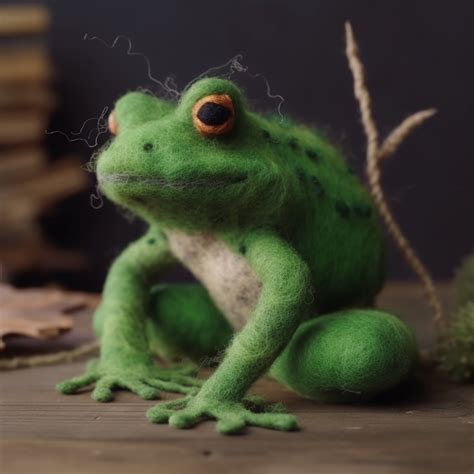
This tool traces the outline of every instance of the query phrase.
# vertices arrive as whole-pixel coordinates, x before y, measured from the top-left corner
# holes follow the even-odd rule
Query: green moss
[[[474,302],[474,254],[464,259],[463,263],[461,267],[457,272],[455,283],[456,285],[456,293],[458,306],[462,306],[470,302]]]
[[[457,302],[457,307],[453,315],[446,328],[440,336],[436,352],[440,367],[444,371],[455,381],[463,382],[474,381],[474,254],[464,260],[463,264],[457,273],[455,279]]]
[[[438,345],[437,352],[440,367],[443,371],[447,372],[452,379],[456,381],[463,382],[474,381],[474,302],[468,302],[467,304],[459,308],[455,313],[446,331],[442,336]]]

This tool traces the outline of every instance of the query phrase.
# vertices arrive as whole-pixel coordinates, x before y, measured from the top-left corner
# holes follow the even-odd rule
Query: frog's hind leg
[[[306,397],[327,402],[351,402],[368,399],[395,386],[410,376],[416,364],[417,356],[417,346],[413,332],[399,319],[385,312],[371,309],[351,309],[312,319],[301,325],[288,345],[271,369],[271,375],[294,391]]]
[[[199,363],[208,362],[225,349],[233,335],[232,329],[223,315],[216,307],[204,287],[198,284],[167,284],[156,286],[152,291],[151,315],[147,322],[147,335],[151,351],[159,356],[168,360],[178,360],[185,358]]]

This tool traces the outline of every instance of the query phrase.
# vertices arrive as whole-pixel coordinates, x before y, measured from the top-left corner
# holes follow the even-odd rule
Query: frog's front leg
[[[290,340],[297,327],[305,317],[311,297],[311,285],[308,267],[288,244],[271,234],[258,233],[247,237],[245,244],[247,248],[246,258],[262,282],[262,288],[259,300],[252,315],[243,329],[234,338],[217,370],[205,383],[196,395],[160,404],[149,410],[148,415],[149,420],[156,423],[168,422],[177,428],[188,428],[207,418],[217,419],[217,430],[224,433],[235,433],[240,431],[247,425],[257,426],[288,431],[297,428],[296,418],[287,414],[266,412],[257,414],[246,408],[244,398],[247,391],[254,382],[269,369],[273,362]]]
[[[128,247],[115,261],[110,269],[104,289],[102,302],[96,313],[95,320],[95,327],[101,326],[101,351],[100,360],[91,361],[83,375],[61,382],[57,387],[59,391],[65,394],[75,393],[86,386],[96,384],[91,396],[98,401],[106,402],[113,400],[113,390],[118,388],[130,390],[145,399],[158,399],[160,391],[190,393],[201,383],[180,369],[165,369],[157,367],[152,360],[145,329],[145,320],[149,311],[150,289],[161,272],[175,261],[169,250],[166,238],[156,229],[151,228],[148,233]]]

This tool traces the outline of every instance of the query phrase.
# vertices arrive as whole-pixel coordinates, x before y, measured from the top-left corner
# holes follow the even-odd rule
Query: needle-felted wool
[[[298,329],[289,344],[272,368],[272,375],[292,389],[306,397],[328,402],[357,401],[365,400],[398,384],[411,375],[417,356],[417,347],[413,332],[399,319],[387,313],[375,310],[351,310],[326,315],[304,323]]]
[[[437,351],[437,355],[440,366],[453,380],[461,382],[474,381],[474,254],[465,259],[461,267],[457,272],[455,281],[456,291],[456,307],[454,313],[443,329],[439,337]]]
[[[302,125],[252,112],[239,89],[229,81],[210,77],[194,83],[176,104],[138,92],[128,93],[117,102],[111,122],[115,137],[97,159],[99,185],[108,198],[139,216],[149,224],[148,232],[122,252],[110,269],[94,326],[101,340],[101,357],[83,376],[60,385],[61,392],[72,393],[87,385],[95,385],[95,399],[110,402],[113,388],[125,388],[144,398],[159,395],[157,390],[187,393],[186,397],[157,405],[148,412],[149,420],[187,429],[206,418],[216,419],[219,432],[236,433],[251,425],[288,431],[297,427],[294,416],[272,411],[256,412],[246,396],[252,384],[271,369],[275,377],[299,393],[315,399],[332,400],[364,399],[388,389],[408,377],[416,358],[416,345],[410,332],[396,317],[369,309],[384,279],[384,236],[368,193],[349,168],[341,152],[319,132]],[[154,353],[169,359],[180,357],[218,362],[216,372],[204,383],[176,369],[158,369],[152,361]],[[194,286],[157,286],[163,270],[183,264],[199,281]]]

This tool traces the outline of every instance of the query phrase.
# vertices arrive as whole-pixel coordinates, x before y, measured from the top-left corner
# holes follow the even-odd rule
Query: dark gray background
[[[352,156],[352,161],[359,170],[363,163],[365,144],[352,91],[352,81],[344,54],[344,20],[351,20],[363,54],[377,121],[382,133],[386,133],[409,113],[431,106],[439,108],[439,114],[415,133],[385,166],[384,185],[399,221],[421,256],[437,278],[450,278],[461,257],[474,247],[474,155],[473,150],[474,118],[474,2],[470,0],[437,1],[433,0],[337,0],[285,1],[281,0],[187,1],[52,0],[44,2],[52,8],[53,21],[50,43],[58,74],[57,84],[61,97],[61,104],[50,128],[69,131],[78,129],[86,118],[94,116],[127,90],[142,86],[154,86],[147,78],[145,62],[140,58],[127,56],[124,41],[111,51],[99,42],[83,41],[84,33],[99,36],[111,44],[118,33],[131,37],[134,50],[144,53],[151,62],[153,75],[161,80],[172,74],[181,88],[194,77],[210,67],[221,64],[240,52],[251,73],[265,73],[273,92],[285,97],[282,111],[299,119],[329,128],[333,136]],[[91,209],[88,192],[67,201],[44,222],[52,238],[63,246],[86,250],[92,264],[89,272],[64,280],[73,286],[97,289],[103,280],[107,265],[126,243],[141,232],[141,223],[128,221],[108,203],[99,210]],[[275,110],[277,102],[265,97],[265,83],[240,73],[236,78],[249,92],[260,109]],[[93,150],[55,135],[47,138],[54,157],[74,150],[87,161]],[[389,256],[390,276],[400,278],[412,276],[392,244]]]

